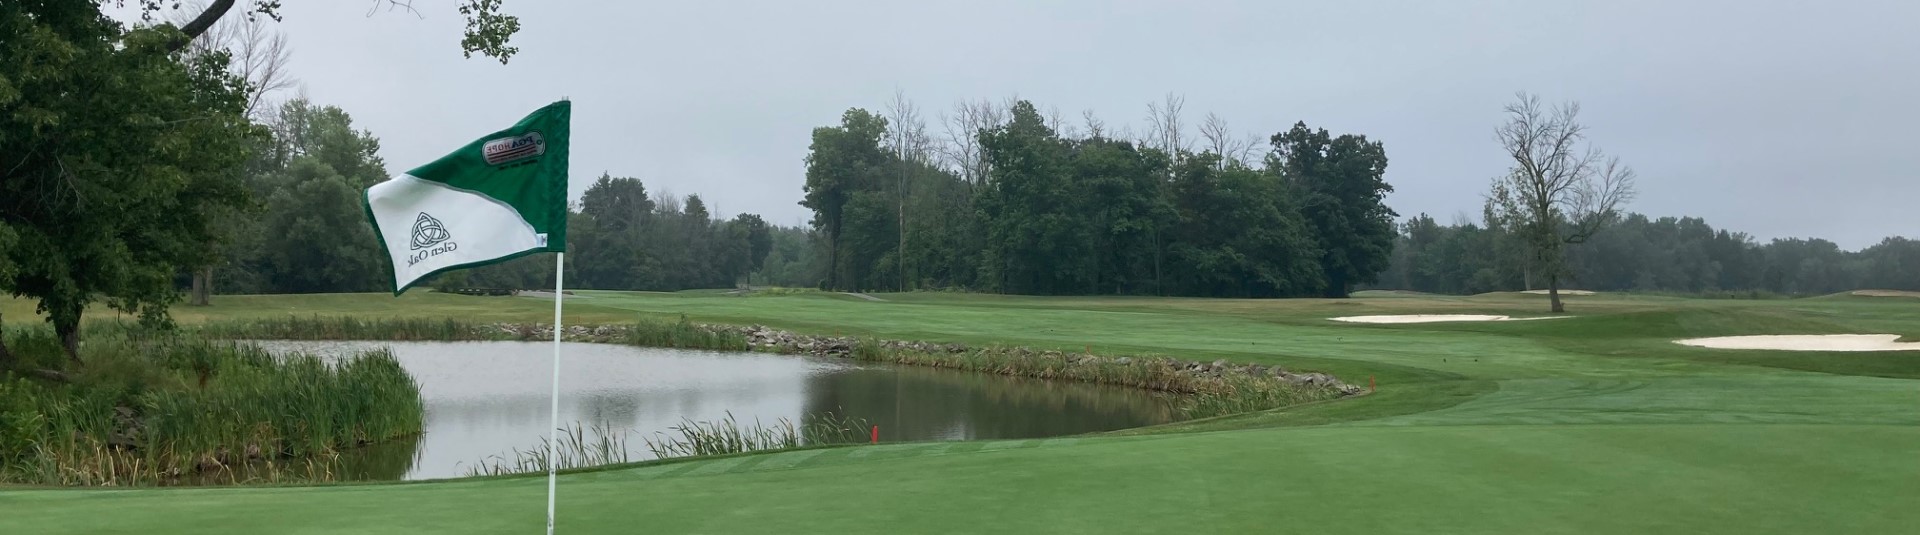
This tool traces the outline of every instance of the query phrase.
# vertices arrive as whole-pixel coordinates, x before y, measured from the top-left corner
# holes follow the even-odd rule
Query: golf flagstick
[[[547,463],[549,470],[547,497],[547,516],[546,531],[547,535],[553,535],[555,520],[555,499],[557,483],[557,454],[559,428],[557,424],[559,403],[559,383],[561,348],[564,263],[564,251],[556,254],[554,301],[553,346],[554,351],[552,377],[550,417],[550,429],[551,437],[548,447]]]

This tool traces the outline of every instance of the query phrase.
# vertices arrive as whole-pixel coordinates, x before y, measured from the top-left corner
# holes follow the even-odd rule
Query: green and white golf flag
[[[567,211],[570,101],[559,101],[537,110],[513,126],[487,136],[433,162],[370,187],[365,194],[365,209],[393,265],[395,296],[424,278],[438,273],[494,263],[541,251],[565,251]]]

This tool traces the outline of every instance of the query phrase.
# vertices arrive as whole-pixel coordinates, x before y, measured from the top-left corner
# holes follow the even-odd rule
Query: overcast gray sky
[[[1427,212],[1446,222],[1463,213],[1477,218],[1487,181],[1509,165],[1492,136],[1503,106],[1518,89],[1583,103],[1592,140],[1639,170],[1641,196],[1629,209],[1656,216],[1689,215],[1763,238],[1813,235],[1857,249],[1888,235],[1920,236],[1920,83],[1920,2],[1632,1],[1581,2],[1039,2],[970,1],[662,2],[507,0],[506,9],[524,23],[512,64],[459,57],[462,21],[449,0],[419,0],[420,15],[366,12],[367,2],[287,1],[282,24],[294,48],[291,68],[311,100],[344,108],[382,140],[382,154],[394,173],[421,165],[562,95],[574,99],[573,189],[576,196],[602,171],[641,178],[651,189],[700,194],[723,216],[755,211],[780,224],[804,223],[809,213],[798,205],[810,128],[831,124],[850,106],[878,109],[899,88],[936,119],[958,99],[1015,95],[1074,114],[1089,108],[1112,124],[1144,122],[1145,104],[1171,91],[1186,96],[1188,124],[1216,111],[1240,130],[1268,135],[1299,120],[1340,133],[1360,133],[1386,143],[1391,205],[1404,216]]]

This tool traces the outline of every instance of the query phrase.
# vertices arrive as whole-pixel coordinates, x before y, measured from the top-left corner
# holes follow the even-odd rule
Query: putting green
[[[1329,371],[1353,381],[1379,380],[1381,391],[1361,398],[1114,434],[1024,441],[905,444],[795,451],[613,469],[562,476],[560,506],[561,532],[1161,533],[1168,532],[1485,533],[1889,533],[1920,524],[1920,395],[1920,354],[1847,354],[1716,350],[1673,345],[1677,338],[1761,334],[1896,333],[1920,337],[1920,302],[1883,299],[1718,301],[1600,295],[1573,302],[1573,321],[1368,325],[1327,323],[1324,317],[1402,314],[1538,315],[1545,297],[1521,295],[1282,301],[1130,298],[1044,298],[898,293],[873,301],[826,294],[771,297],[596,292],[590,306],[569,307],[582,321],[659,314],[823,332],[1124,352],[1155,352]],[[0,533],[527,533],[541,528],[545,482],[537,477],[398,484],[246,489],[0,490]],[[367,296],[223,298],[187,320],[287,313],[462,316],[487,320],[539,321],[544,310],[537,299]],[[0,303],[14,321],[18,303]]]

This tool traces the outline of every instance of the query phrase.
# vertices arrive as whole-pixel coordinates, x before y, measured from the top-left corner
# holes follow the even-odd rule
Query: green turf
[[[1726,351],[1678,346],[1674,338],[1779,333],[1891,333],[1920,338],[1920,299],[1719,300],[1605,295],[1569,298],[1573,319],[1531,322],[1355,326],[1325,320],[1340,315],[1435,313],[1541,314],[1545,297],[1515,294],[1458,297],[1397,294],[1350,300],[1252,300],[1016,297],[957,294],[881,294],[882,302],[824,293],[745,297],[698,293],[583,292],[567,309],[574,322],[620,321],[644,314],[832,333],[1224,359],[1330,372],[1354,382],[1378,381],[1381,391],[1357,398],[1095,436],[1023,441],[886,445],[745,456],[571,474],[561,480],[561,530],[577,532],[916,532],[1713,533],[1890,533],[1920,524],[1920,382],[1920,353],[1842,353]],[[253,533],[278,531],[364,533],[525,533],[541,528],[544,482],[537,477],[429,483],[258,489],[0,491],[0,533]],[[380,295],[220,297],[212,308],[181,308],[182,321],[288,314],[456,316],[479,321],[548,321],[550,301],[418,294],[396,300]],[[33,320],[21,301],[0,301],[9,323]]]

